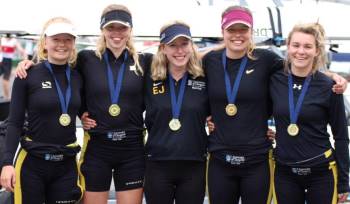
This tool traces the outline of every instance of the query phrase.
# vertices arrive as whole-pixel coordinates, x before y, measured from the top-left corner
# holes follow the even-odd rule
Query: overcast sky
[[[45,21],[54,16],[64,16],[70,18],[77,26],[79,33],[84,34],[98,34],[100,15],[104,7],[112,3],[117,3],[126,5],[131,11],[133,15],[134,27],[134,34],[139,35],[150,35],[157,36],[159,32],[160,27],[169,20],[180,19],[190,24],[193,35],[204,36],[220,36],[220,20],[221,12],[229,5],[233,5],[237,4],[238,0],[213,0],[214,6],[209,6],[209,0],[101,0],[7,0],[1,2],[0,23],[0,30],[24,30],[33,33],[40,33],[41,28]],[[348,22],[350,19],[350,6],[346,5],[324,2],[316,4],[314,0],[303,0],[303,5],[300,4],[300,0],[282,0],[284,7],[281,8],[283,30],[287,33],[295,23],[316,21],[320,16],[320,22],[324,24],[328,35],[334,36],[338,35],[350,37],[350,27]],[[269,26],[269,21],[266,6],[274,6],[273,0],[247,0],[250,10],[253,10],[255,28],[265,27]]]

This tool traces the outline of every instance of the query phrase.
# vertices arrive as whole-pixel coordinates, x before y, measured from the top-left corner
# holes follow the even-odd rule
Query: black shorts
[[[337,203],[337,178],[336,176],[337,172],[335,162],[331,162],[330,164],[322,167],[301,168],[297,167],[292,167],[276,164],[275,171],[274,186],[275,190],[274,203],[279,204],[302,204],[306,203],[311,204],[326,204]]]
[[[144,150],[141,139],[141,148],[131,148],[126,145],[120,145],[120,141],[107,141],[92,137],[87,133],[84,134],[84,144],[80,160],[80,169],[83,183],[87,191],[98,192],[109,191],[112,177],[114,178],[115,191],[121,191],[135,189],[143,187],[143,181],[145,169],[145,163]]]
[[[82,190],[78,178],[78,169],[76,159],[75,157],[71,157],[64,160],[55,162],[42,159],[28,154],[25,150],[21,149],[16,160],[15,169],[21,173],[16,175],[16,181],[14,195],[15,199],[15,203],[27,204],[42,203],[50,204],[65,203],[72,204],[78,202],[82,197]]]
[[[10,78],[12,66],[12,59],[8,58],[3,58],[1,66],[1,72],[4,76],[3,77],[4,79],[9,80]]]
[[[176,204],[203,204],[205,193],[205,187],[206,181],[205,177],[206,173],[206,162],[202,161],[147,161],[146,166],[145,183],[144,187],[146,200],[147,204],[174,204],[174,200]]]
[[[208,167],[208,187],[209,199],[211,204],[238,204],[240,198],[243,204],[263,204],[270,203],[272,198],[272,186],[273,182],[272,177],[273,164],[271,159],[272,154],[270,152],[270,157],[266,154],[266,159],[257,163],[243,166],[235,165],[221,160],[210,155]]]

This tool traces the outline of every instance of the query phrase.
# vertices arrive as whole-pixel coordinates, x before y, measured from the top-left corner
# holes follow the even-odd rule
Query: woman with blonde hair
[[[146,115],[145,122],[148,132],[148,138],[145,149],[146,153],[145,194],[147,204],[171,204],[175,202],[178,204],[202,204],[204,199],[205,191],[206,148],[207,140],[207,136],[205,128],[206,118],[209,114],[209,108],[206,85],[206,81],[197,52],[194,47],[189,26],[182,22],[176,21],[165,25],[161,28],[160,35],[160,43],[157,54],[154,55],[150,72],[146,72],[145,79],[146,87],[145,93]]]
[[[285,64],[286,69],[277,72],[271,77],[270,91],[273,103],[273,113],[276,123],[276,137],[277,145],[274,153],[276,162],[274,183],[276,198],[273,203],[294,204],[333,204],[345,202],[349,191],[349,141],[345,113],[343,94],[336,94],[331,91],[334,82],[318,70],[324,66],[325,47],[324,42],[324,31],[321,25],[317,23],[296,25],[289,34],[287,41],[287,54]],[[332,130],[334,141],[334,148],[332,147],[327,129],[328,123]]]
[[[143,93],[144,87],[144,68],[150,67],[152,55],[142,54],[137,53],[133,44],[132,31],[133,26],[131,13],[126,6],[115,4],[110,4],[102,12],[100,23],[101,35],[98,41],[96,51],[84,50],[78,53],[77,70],[81,73],[84,83],[84,112],[81,118],[85,130],[84,143],[80,159],[81,181],[85,191],[83,200],[84,204],[107,203],[111,181],[113,176],[116,193],[117,204],[142,204],[143,182],[145,165],[143,137],[144,125],[143,119],[144,103]],[[17,73],[25,77],[25,65],[23,65]]]
[[[266,137],[267,121],[271,113],[271,104],[269,93],[269,86],[270,76],[279,70],[283,69],[283,60],[271,51],[255,48],[253,41],[253,15],[249,9],[239,6],[230,6],[222,13],[221,26],[225,48],[221,50],[210,52],[203,58],[203,66],[206,72],[208,83],[208,90],[212,119],[215,124],[215,129],[208,139],[208,150],[210,154],[208,169],[208,187],[210,204],[238,204],[240,199],[243,204],[266,204],[271,202],[272,194],[272,145],[270,140]],[[342,79],[340,83],[346,87],[346,80]]]
[[[82,177],[86,191],[84,195],[84,204],[90,204],[103,203],[107,202],[112,177],[113,177],[116,193],[117,204],[141,204],[143,193],[143,183],[145,164],[143,138],[143,114],[144,109],[143,90],[144,83],[143,76],[143,67],[147,67],[151,56],[139,54],[135,50],[132,39],[132,30],[133,26],[131,12],[123,5],[111,4],[103,10],[100,23],[101,35],[95,52],[86,50],[79,53],[77,67],[82,75],[84,83],[86,112],[81,116],[85,128],[84,145],[80,160]]]
[[[38,57],[40,62],[31,68],[26,79],[15,78],[13,87],[11,105],[7,130],[4,160],[4,165],[1,175],[1,183],[8,191],[14,191],[14,204],[47,203],[76,203],[81,199],[82,189],[79,185],[76,155],[80,148],[76,141],[76,123],[75,119],[81,104],[82,81],[78,72],[71,69],[76,59],[75,40],[77,36],[72,24],[67,18],[57,17],[49,20],[45,25],[38,46]],[[26,113],[28,117],[28,131],[22,137],[22,128]],[[16,150],[20,141],[21,147],[15,161],[15,165],[13,165]]]

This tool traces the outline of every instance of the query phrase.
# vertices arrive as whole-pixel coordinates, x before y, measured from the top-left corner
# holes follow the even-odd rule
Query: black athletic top
[[[337,163],[339,183],[338,184],[340,193],[345,192],[349,192],[349,181],[348,176],[349,170],[348,131],[346,121],[343,95],[332,93],[333,81],[322,73],[317,71],[312,77],[309,88],[306,94],[298,117],[297,124],[299,128],[299,135],[292,137],[287,132],[287,128],[290,123],[289,113],[288,90],[288,75],[281,70],[272,76],[271,80],[270,91],[273,101],[273,113],[276,123],[276,140],[277,144],[275,154],[277,162],[290,166],[308,167],[324,165],[328,165],[329,161],[336,159]],[[293,76],[293,81],[294,105],[300,94],[305,78],[301,77]],[[335,143],[334,142],[333,156],[326,158],[324,154],[327,150],[332,149],[330,141],[330,136],[327,132],[327,125],[330,125]]]
[[[72,93],[68,109],[68,113],[71,118],[71,123],[67,126],[63,126],[59,124],[59,118],[62,113],[59,99],[54,79],[49,70],[45,67],[44,63],[40,63],[27,70],[28,76],[24,79],[16,78],[13,84],[12,97],[11,101],[9,118],[7,130],[5,150],[4,161],[4,165],[12,165],[14,156],[21,136],[25,115],[27,112],[29,125],[27,135],[33,142],[60,145],[66,145],[76,142],[76,117],[80,107],[81,101],[82,81],[78,72],[72,69],[71,74],[71,87]],[[64,95],[68,84],[65,73],[65,69],[67,65],[55,65],[51,64],[54,73]]]
[[[146,74],[146,89],[145,93],[146,113],[145,123],[148,130],[148,139],[146,145],[146,155],[149,160],[181,160],[204,161],[206,158],[207,134],[205,128],[206,118],[209,114],[209,103],[207,93],[207,83],[205,77],[198,77],[194,79],[189,74],[186,82],[184,95],[179,119],[181,122],[181,128],[177,131],[172,131],[169,127],[169,123],[172,118],[172,111],[170,91],[168,79],[161,81],[153,81],[150,76],[150,72]],[[180,84],[183,79],[181,79],[175,83],[176,96],[178,96]]]
[[[272,74],[283,67],[283,61],[274,53],[270,51],[261,49],[256,49],[253,53],[256,60],[248,59],[247,65],[242,77],[236,98],[237,114],[233,117],[226,115],[225,108],[228,103],[225,86],[224,69],[222,59],[222,54],[223,50],[215,51],[208,53],[203,60],[203,65],[205,69],[208,80],[208,89],[211,112],[215,126],[215,130],[209,137],[209,152],[212,152],[214,156],[218,154],[229,154],[237,156],[246,156],[261,155],[267,153],[271,147],[271,143],[267,138],[266,134],[267,130],[267,121],[270,113],[269,108],[271,105],[269,99],[269,81]],[[242,59],[230,59],[226,57],[227,61],[227,68],[232,86],[236,77]],[[218,156],[222,159],[226,158]]]
[[[84,83],[85,104],[86,109],[89,113],[89,117],[93,119],[97,122],[97,126],[89,131],[91,133],[105,133],[111,131],[127,131],[127,137],[133,135],[139,137],[143,129],[143,118],[142,114],[145,108],[144,105],[143,95],[144,85],[144,78],[141,73],[136,74],[133,58],[129,54],[126,63],[124,77],[122,83],[118,104],[121,109],[120,115],[116,117],[111,116],[108,111],[111,104],[107,74],[107,66],[103,58],[99,59],[92,50],[83,50],[78,55],[77,69],[82,75]],[[108,54],[114,80],[117,80],[117,74],[124,60],[124,52],[128,52],[126,49],[117,60],[109,49],[106,50]],[[140,54],[139,59],[141,65],[145,70],[150,62],[151,55],[144,54]]]

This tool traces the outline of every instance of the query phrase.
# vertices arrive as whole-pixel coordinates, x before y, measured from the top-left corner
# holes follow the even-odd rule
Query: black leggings
[[[267,160],[254,164],[249,165],[244,167],[236,166],[226,163],[212,156],[209,158],[208,177],[208,181],[209,199],[211,204],[238,204],[240,198],[243,204],[270,204],[272,193],[272,187],[270,184],[270,168],[269,161]]]
[[[205,178],[206,164],[205,162],[191,161],[146,161],[146,167],[145,182],[144,184],[145,196],[147,204],[173,204],[175,199],[175,204],[203,204],[205,193]]]
[[[305,200],[309,204],[337,204],[337,195],[335,183],[335,166],[319,168],[294,168],[280,165],[276,165],[275,172],[275,179],[274,177],[276,199],[278,200],[274,200],[274,204],[305,204]]]

